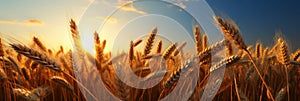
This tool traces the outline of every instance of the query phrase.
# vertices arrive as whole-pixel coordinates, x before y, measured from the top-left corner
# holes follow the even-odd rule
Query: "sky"
[[[87,50],[93,47],[93,31],[99,32],[101,39],[107,39],[109,49],[118,51],[123,47],[128,47],[131,40],[136,40],[148,34],[154,27],[158,27],[159,34],[171,43],[177,41],[181,42],[186,41],[192,44],[190,35],[192,31],[192,26],[198,24],[193,17],[187,12],[179,7],[187,9],[202,7],[201,0],[172,0],[177,6],[166,3],[156,2],[147,2],[139,0],[135,2],[127,2],[123,0],[53,0],[49,1],[43,0],[6,0],[0,2],[0,32],[5,41],[9,42],[18,40],[23,43],[30,42],[33,36],[39,37],[49,48],[56,49],[61,45],[67,48],[71,48],[70,32],[68,23],[71,18],[78,22],[80,31],[82,35],[83,44],[86,44]],[[238,25],[247,44],[254,44],[258,39],[265,45],[272,45],[275,32],[281,31],[283,36],[288,42],[292,51],[300,47],[300,40],[296,39],[300,36],[299,20],[300,16],[300,10],[298,6],[300,3],[291,1],[274,0],[270,1],[256,0],[206,0],[209,5],[217,15],[225,15],[230,17]],[[213,31],[207,33],[211,42],[221,39],[220,34]],[[213,26],[205,27],[209,24],[202,21],[199,22],[201,27],[208,31],[214,29]],[[192,9],[201,17],[207,15],[203,9]]]
[[[282,32],[281,36],[283,37],[288,41],[290,48],[294,51],[300,47],[300,40],[298,39],[300,36],[300,25],[299,27],[300,19],[300,2],[291,0],[274,0],[270,1],[264,0],[206,0],[214,10],[215,12],[220,14],[223,13],[225,14],[235,21],[239,27],[245,39],[244,39],[247,43],[252,44],[256,42],[256,40],[260,40],[266,45],[273,45],[273,37],[275,36],[275,32]]]

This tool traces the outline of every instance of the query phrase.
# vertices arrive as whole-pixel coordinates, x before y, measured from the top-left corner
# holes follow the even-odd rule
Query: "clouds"
[[[139,9],[134,6],[134,2],[131,0],[119,0],[116,2],[103,1],[104,4],[111,7],[124,11],[127,11],[137,13],[143,15],[148,13]]]
[[[145,12],[140,10],[133,6],[133,2],[131,1],[126,3],[124,4],[126,5],[123,5],[119,6],[120,10],[127,11],[129,11],[144,15],[144,14],[148,14]]]
[[[4,24],[19,25],[34,26],[40,26],[44,25],[44,22],[39,20],[33,19],[29,19],[31,20],[19,21],[5,20],[0,20],[0,24]]]
[[[111,17],[98,17],[108,23],[113,24],[117,23],[118,21],[118,19]]]

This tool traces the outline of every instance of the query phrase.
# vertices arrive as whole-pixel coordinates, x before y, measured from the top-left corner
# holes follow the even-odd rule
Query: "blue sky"
[[[146,15],[154,12],[158,12],[172,18],[185,27],[186,26],[195,24],[195,22],[190,19],[190,15],[186,14],[181,10],[175,7],[168,10],[171,7],[166,6],[162,9],[163,6],[148,5],[144,6],[140,4],[129,4],[120,8],[124,4],[126,0],[104,0],[106,1],[98,0],[94,1],[94,3],[90,5],[93,0],[52,0],[48,2],[43,0],[8,0],[4,1],[1,1],[0,8],[0,31],[4,38],[11,37],[15,38],[16,40],[27,41],[31,40],[32,36],[38,36],[41,40],[45,40],[45,44],[54,49],[62,45],[66,47],[71,47],[68,23],[71,17],[78,22],[83,21],[80,23],[89,22],[89,25],[82,24],[83,28],[82,33],[90,35],[85,37],[84,41],[88,44],[93,42],[91,38],[92,33],[86,29],[96,30],[100,33],[102,38],[108,39],[108,43],[112,45],[112,33],[117,33],[122,30],[115,30],[115,28],[125,28],[124,31],[141,34],[147,34],[156,25],[149,23],[156,19],[158,22],[162,22],[163,17],[155,16],[150,19]],[[291,1],[274,0],[270,1],[258,0],[207,0],[208,3],[217,14],[225,14],[235,21],[240,28],[247,44],[252,44],[259,40],[266,45],[272,45],[274,36],[276,31],[281,30],[282,36],[286,38],[294,51],[300,45],[296,45],[300,42],[299,38],[300,29],[298,24],[300,23],[300,10],[298,6],[300,3]],[[171,33],[177,35],[183,40],[190,40],[186,38],[177,33],[190,33],[193,29],[186,27],[186,31],[174,23],[171,25],[162,23],[156,26],[164,26],[158,30],[162,33]],[[185,8],[190,8],[197,7],[197,0],[172,0],[179,6]],[[131,22],[132,26],[124,27],[123,23],[141,15],[143,19],[148,19],[144,23],[149,25],[144,27],[142,23]],[[109,17],[112,11],[118,8],[121,10],[112,17]],[[172,30],[168,30],[165,26],[169,26],[169,28],[180,29],[180,31]],[[104,27],[100,27],[105,20],[107,22]],[[209,35],[209,39],[213,40],[214,36]],[[133,30],[134,26],[138,26],[137,30]],[[137,38],[126,39],[129,40],[133,40]],[[84,21],[81,19],[89,19]]]
[[[293,50],[298,49],[300,46],[298,43],[300,43],[299,36],[300,38],[300,25],[299,27],[300,19],[300,2],[296,1],[288,0],[274,0],[270,1],[264,0],[207,0],[207,1],[215,11],[215,12],[220,14],[223,13],[227,15],[237,23],[243,33],[245,40],[249,43],[253,43],[257,40],[261,40],[265,45],[273,44],[273,39],[276,31],[282,31],[282,36],[286,38]]]

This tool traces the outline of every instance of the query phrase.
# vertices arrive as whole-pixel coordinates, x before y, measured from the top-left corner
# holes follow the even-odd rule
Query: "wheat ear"
[[[76,52],[80,54],[78,55],[83,55],[80,53],[83,53],[81,41],[80,36],[78,31],[77,26],[74,20],[72,19],[71,18],[70,25],[70,30],[72,34],[72,38],[74,43],[75,51],[78,51]]]
[[[3,57],[5,52],[4,52],[2,40],[0,37],[0,57]]]
[[[46,52],[47,50],[47,49],[43,43],[36,37],[33,37],[33,40],[36,45],[43,51]]]
[[[74,89],[72,85],[65,79],[61,77],[57,76],[52,76],[51,79],[53,82],[71,91],[75,90]]]
[[[132,61],[134,58],[134,44],[132,40],[130,43],[129,56],[130,61]]]
[[[163,58],[166,59],[168,59],[171,55],[173,52],[174,51],[175,51],[177,43],[174,43],[168,47],[163,54]]]
[[[151,51],[154,41],[155,38],[157,33],[157,28],[156,27],[152,29],[152,31],[147,38],[146,41],[144,49],[144,56],[147,56]]]
[[[23,68],[21,69],[23,76],[24,74],[24,77],[28,82],[31,78],[30,73],[28,69],[27,68]]]
[[[261,45],[262,44],[258,43],[256,45],[256,50],[255,51],[257,59],[258,58],[260,58],[261,54]]]
[[[288,66],[290,61],[289,58],[290,60],[288,53],[287,45],[285,41],[280,38],[278,40],[280,52],[279,55],[280,55],[279,58],[280,58],[279,61],[280,62],[285,66],[285,70],[286,80],[287,85],[286,88],[287,86],[288,101],[290,101],[289,88],[289,81],[288,70]]]
[[[196,48],[198,55],[202,50],[202,45],[201,42],[202,42],[201,38],[202,40],[199,26],[195,26],[194,29],[194,36],[196,44]]]
[[[220,26],[223,32],[224,36],[234,42],[237,47],[242,50],[246,52],[252,63],[257,73],[262,81],[263,84],[266,88],[271,100],[274,101],[275,101],[273,96],[274,95],[270,94],[270,89],[269,87],[262,76],[256,64],[255,63],[253,58],[250,53],[247,49],[247,47],[244,42],[241,36],[241,34],[237,26],[232,22],[230,22],[226,21],[226,22],[220,17],[215,17],[215,20],[218,26]]]
[[[300,55],[300,49],[298,50],[293,54],[292,59],[293,61],[297,61],[299,59]]]
[[[141,42],[142,43],[143,40],[136,40],[138,41],[134,42],[134,47],[138,46]]]
[[[27,90],[28,89],[17,88],[13,88],[12,90],[14,94],[15,94],[29,101],[32,101],[37,100],[30,97],[31,91]]]
[[[177,56],[180,52],[181,50],[182,52],[182,50],[187,43],[188,42],[184,42],[178,46],[178,49],[177,47],[173,54],[173,56]]]
[[[22,54],[27,57],[50,69],[55,71],[62,72],[67,75],[75,81],[82,87],[96,100],[98,99],[88,90],[78,81],[70,75],[62,71],[62,70],[59,64],[56,62],[47,57],[47,56],[25,46],[23,46],[19,44],[10,44],[13,49],[20,54]],[[77,28],[74,21],[72,20],[70,21],[71,25],[70,25],[72,33],[73,39],[79,40],[79,35],[77,31],[74,29],[78,29]],[[77,49],[79,48],[77,47],[76,47]]]
[[[157,54],[161,53],[162,49],[162,41],[160,40],[157,46],[156,52]]]
[[[100,69],[101,69],[101,65],[103,57],[103,51],[101,47],[100,38],[97,32],[95,32],[94,35],[94,39],[96,54],[96,58],[97,68]]]
[[[195,56],[193,57],[184,63],[181,67],[176,70],[167,78],[165,82],[163,82],[163,87],[166,88],[171,87],[175,82],[179,80],[180,75],[181,75],[191,68],[193,67],[191,66],[193,66],[195,62],[193,61],[197,58],[199,57],[197,56]]]
[[[229,39],[235,43],[236,46],[237,44],[237,47],[241,49],[246,50],[247,46],[246,46],[240,33],[239,29],[233,22],[225,21],[220,17],[216,17],[218,18],[215,18],[217,23],[221,28],[225,37]]]
[[[101,45],[103,52],[105,50],[106,44],[106,40],[103,40],[102,43],[102,47]]]
[[[202,44],[203,42],[202,49],[204,49],[208,48],[209,44],[208,38],[207,34],[203,34],[203,40]]]
[[[39,51],[34,50],[22,45],[18,44],[11,44],[11,46],[14,50],[20,54],[21,54],[33,60],[34,60],[44,66],[49,68],[50,69],[55,71],[62,72],[62,70],[59,64],[56,62],[52,60],[45,55],[38,52]]]
[[[200,59],[200,62],[207,61],[205,60],[210,59],[211,56],[222,50],[225,45],[225,40],[222,40],[213,45],[208,48],[205,49],[198,54]]]
[[[125,81],[125,82],[129,79],[126,76],[127,72],[126,74],[126,71],[122,65],[123,64],[118,63],[115,68],[116,72],[114,73],[119,73],[120,78],[121,77],[124,77],[123,80],[120,80],[116,74],[112,74],[114,75],[112,79],[113,79],[115,88],[116,88],[120,97],[122,101],[128,101],[130,96],[130,87],[126,85],[123,81]],[[133,47],[133,43],[132,41],[132,45]]]
[[[240,60],[241,57],[239,56],[231,56],[227,58],[222,60],[221,61],[210,68],[210,73],[212,73],[220,69],[220,68],[224,68],[226,66],[227,67],[232,64],[238,62],[236,61]]]
[[[80,68],[87,68],[86,64],[83,60],[78,58],[78,57],[83,58],[81,57],[85,57],[85,54],[83,50],[82,51],[82,46],[80,37],[79,32],[77,28],[77,26],[74,20],[72,19],[71,18],[70,25],[70,30],[72,34],[73,44],[74,42],[75,51],[78,51],[74,54],[77,56],[73,57],[72,56],[72,61],[73,63],[72,64],[75,69],[79,69],[78,65],[83,66]],[[86,87],[71,75],[65,72],[63,72],[64,74],[68,76],[72,79],[88,93],[94,100],[98,100]],[[105,47],[105,43],[104,45],[103,49]],[[73,62],[73,60],[77,61],[75,62]]]

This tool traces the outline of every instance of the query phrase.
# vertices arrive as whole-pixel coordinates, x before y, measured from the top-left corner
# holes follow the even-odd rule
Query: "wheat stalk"
[[[95,32],[94,35],[95,51],[96,51],[96,63],[97,67],[101,69],[101,65],[103,58],[103,49],[101,47],[100,38],[97,32]]]
[[[275,100],[278,101],[282,101],[287,92],[287,87],[284,87],[280,89],[280,90],[276,95]]]
[[[73,68],[77,69],[82,68],[80,69],[85,69],[87,68],[87,64],[83,61],[85,59],[81,59],[85,57],[85,53],[82,49],[82,46],[79,33],[77,27],[77,26],[74,20],[72,19],[71,18],[70,25],[70,29],[72,33],[72,36],[75,47],[75,51],[77,51],[73,56],[72,54],[72,63]],[[77,84],[83,88],[94,100],[98,100],[86,87],[72,76],[69,74],[65,72],[63,72],[64,74],[68,76],[76,82],[77,82]],[[106,44],[106,40],[104,40],[102,46],[103,50],[104,49]],[[75,61],[77,62],[73,62],[73,61]],[[80,66],[82,67],[79,67]]]
[[[238,87],[236,77],[234,72],[234,83],[237,96],[238,100],[239,101],[241,101],[241,99]]]
[[[215,18],[215,19],[217,23],[221,28],[225,37],[229,39],[235,43],[236,46],[237,44],[237,47],[241,49],[246,50],[247,46],[245,44],[241,35],[238,27],[232,22],[226,21],[226,22],[220,17],[219,17]]]
[[[157,28],[156,27],[152,29],[152,31],[147,38],[146,41],[144,49],[144,56],[147,56],[151,51],[154,41],[155,38],[157,33]]]
[[[289,58],[287,46],[285,41],[279,38],[278,41],[280,52],[278,57],[280,58],[279,61],[280,62],[285,66],[285,71],[286,79],[287,87],[288,101],[290,101],[290,97],[289,92],[290,94],[289,89],[289,82],[288,69],[288,65],[290,60],[289,59],[291,58]]]
[[[232,22],[226,21],[226,22],[220,17],[215,17],[215,19],[216,23],[220,26],[223,32],[224,36],[234,42],[236,46],[240,49],[245,51],[250,59],[257,73],[262,81],[263,84],[266,88],[269,95],[271,100],[274,101],[274,98],[272,94],[269,94],[270,93],[270,89],[269,87],[262,76],[256,64],[255,63],[253,58],[250,53],[247,49],[247,47],[244,42],[241,36],[241,34],[238,27]]]
[[[114,83],[116,85],[114,85],[118,92],[119,96],[120,96],[122,101],[128,101],[130,96],[130,90],[129,86],[128,86],[122,81],[125,81],[125,83],[128,79],[127,74],[127,70],[124,70],[127,68],[123,69],[125,68],[121,65],[123,64],[118,63],[115,68],[116,72],[113,74],[115,76],[113,77]],[[123,77],[125,78],[121,78],[124,80],[120,80],[119,77]],[[117,77],[115,73],[117,73],[120,75],[118,76]],[[133,43],[132,41],[132,45],[133,47]]]
[[[15,60],[15,59],[10,56],[7,57],[8,59],[11,63],[16,71],[20,74],[22,74],[20,68],[18,64]]]
[[[13,49],[20,54],[21,54],[33,60],[34,60],[44,66],[49,68],[50,69],[55,71],[62,72],[62,70],[59,64],[56,62],[52,60],[45,55],[40,53],[39,52],[34,50],[22,45],[18,44],[10,44]]]

